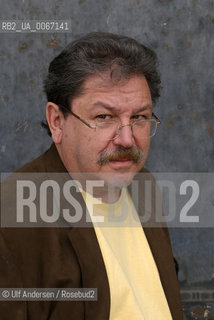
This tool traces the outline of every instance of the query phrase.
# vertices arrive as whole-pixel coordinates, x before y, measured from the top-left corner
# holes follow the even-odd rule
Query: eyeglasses
[[[157,130],[157,127],[161,122],[158,118],[154,113],[152,113],[152,117],[149,119],[143,119],[132,121],[131,123],[127,124],[121,124],[120,121],[116,120],[110,120],[110,121],[103,119],[98,119],[100,120],[95,123],[95,125],[91,125],[69,109],[61,105],[59,105],[59,106],[68,112],[79,120],[84,124],[90,128],[95,130],[99,134],[103,136],[105,136],[105,140],[114,140],[119,137],[120,134],[123,127],[130,126],[133,134],[135,136],[138,138],[143,139],[149,138],[154,136]]]

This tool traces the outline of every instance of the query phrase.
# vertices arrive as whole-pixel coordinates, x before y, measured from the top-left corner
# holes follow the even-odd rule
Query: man
[[[60,55],[51,62],[45,86],[48,101],[46,109],[47,128],[54,142],[50,149],[37,159],[19,170],[19,174],[32,173],[43,173],[54,180],[49,174],[61,173],[60,184],[61,190],[65,191],[64,185],[75,179],[79,189],[72,184],[71,193],[81,207],[80,224],[62,222],[59,228],[2,228],[2,276],[1,287],[48,288],[97,288],[97,301],[72,301],[2,302],[2,313],[5,319],[76,319],[111,320],[128,319],[165,320],[170,319],[177,320],[182,319],[182,311],[174,263],[167,230],[157,224],[150,228],[140,224],[140,216],[144,210],[136,205],[127,188],[137,173],[142,170],[148,154],[151,135],[155,134],[159,121],[152,111],[152,105],[159,96],[160,79],[156,69],[157,61],[154,52],[136,41],[127,37],[105,33],[91,33],[67,46]],[[126,211],[126,216],[120,224],[112,227],[108,218],[108,213],[114,213],[117,218]],[[89,188],[87,182],[89,178],[101,187]],[[77,212],[70,208],[71,213],[67,222],[71,222]],[[60,203],[60,212],[64,214],[65,203]],[[104,227],[98,221],[108,221]],[[137,216],[133,227],[133,215]]]

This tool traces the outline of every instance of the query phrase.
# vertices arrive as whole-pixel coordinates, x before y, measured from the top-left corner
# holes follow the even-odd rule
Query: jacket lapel
[[[134,196],[132,198],[140,218],[144,221],[142,218],[146,216],[145,203],[145,181],[151,181],[151,206],[149,210],[150,218],[148,221],[141,223],[144,231],[154,259],[157,267],[164,292],[170,309],[173,320],[179,320],[183,319],[183,315],[180,294],[174,262],[167,226],[164,222],[157,222],[157,218],[156,213],[157,213],[156,204],[156,192],[160,192],[156,188],[156,183],[154,178],[151,173],[146,170],[147,169],[143,169],[139,174],[135,176],[135,179],[138,183],[138,194],[133,194]],[[132,195],[132,190],[130,185],[128,188],[131,195]]]
[[[109,320],[110,304],[110,292],[108,280],[105,267],[102,256],[96,236],[94,229],[89,227],[90,228],[73,228],[70,233],[69,237],[78,257],[82,273],[82,286],[85,288],[97,288],[97,301],[91,302],[85,300],[85,313],[86,319],[100,320]]]

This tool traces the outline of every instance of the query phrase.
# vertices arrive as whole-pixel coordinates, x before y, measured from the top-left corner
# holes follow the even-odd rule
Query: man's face
[[[96,178],[106,181],[114,179],[126,184],[130,183],[135,173],[139,171],[143,166],[148,154],[150,142],[150,138],[143,138],[132,134],[131,126],[124,126],[116,139],[108,140],[104,131],[91,129],[70,114],[64,120],[62,131],[62,137],[60,142],[57,147],[63,162],[68,172],[93,173]],[[152,104],[150,92],[146,79],[142,76],[134,76],[127,80],[113,85],[97,76],[93,76],[86,81],[84,86],[85,90],[83,95],[72,100],[72,111],[93,126],[100,121],[112,120],[118,119],[121,124],[125,125],[136,119],[150,118],[152,114]]]

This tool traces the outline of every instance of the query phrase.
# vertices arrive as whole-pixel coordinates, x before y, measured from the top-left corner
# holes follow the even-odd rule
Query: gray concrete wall
[[[0,171],[5,172],[11,172],[40,154],[50,145],[50,140],[40,126],[40,121],[44,118],[46,100],[43,92],[42,81],[47,71],[48,65],[52,58],[58,54],[67,43],[90,31],[106,31],[124,34],[133,37],[156,50],[160,61],[160,71],[162,75],[162,94],[155,111],[162,122],[157,135],[153,138],[147,166],[151,171],[174,172],[212,172],[214,168],[214,141],[213,137],[214,117],[214,74],[213,70],[214,60],[214,0],[208,0],[114,0],[106,1],[90,0],[48,0],[44,1],[34,0],[15,0],[1,2],[0,19],[30,19],[34,20],[49,19],[71,20],[73,30],[69,33],[51,34],[38,33],[0,34],[1,45],[0,50],[1,67],[0,72]],[[214,243],[213,230],[180,230],[171,230],[171,235],[174,253],[182,265],[181,279],[186,278],[191,283],[199,280],[209,280],[214,266]]]

